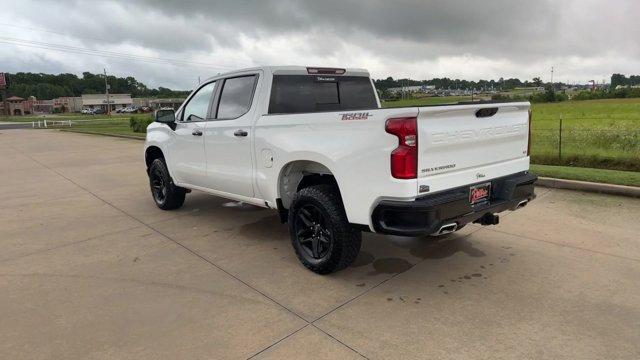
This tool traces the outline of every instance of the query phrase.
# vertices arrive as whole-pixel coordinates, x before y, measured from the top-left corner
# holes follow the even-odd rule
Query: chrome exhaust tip
[[[514,211],[518,209],[520,209],[524,207],[528,204],[529,200],[528,199],[526,200],[520,201],[512,210]]]
[[[432,234],[430,235],[433,236],[439,236],[455,232],[456,231],[458,227],[457,223],[450,223],[444,225],[439,228],[439,230]]]

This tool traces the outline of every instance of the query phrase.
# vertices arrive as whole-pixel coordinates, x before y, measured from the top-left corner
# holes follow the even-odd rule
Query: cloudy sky
[[[4,7],[0,20],[0,71],[11,72],[81,73],[85,71],[101,72],[104,67],[111,74],[135,77],[148,85],[185,89],[191,88],[200,76],[204,78],[224,71],[259,65],[293,64],[368,68],[376,79],[389,76],[422,79],[437,77],[465,78],[470,80],[513,77],[528,79],[538,76],[548,82],[551,66],[556,67],[555,79],[568,82],[608,79],[613,72],[640,74],[640,0],[402,0],[275,0],[271,1],[159,0],[107,0],[95,1],[47,0],[41,1],[15,1]]]

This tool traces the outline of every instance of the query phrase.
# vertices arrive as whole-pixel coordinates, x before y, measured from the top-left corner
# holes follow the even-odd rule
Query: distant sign
[[[5,73],[0,73],[0,88],[2,88],[6,87],[6,80]]]

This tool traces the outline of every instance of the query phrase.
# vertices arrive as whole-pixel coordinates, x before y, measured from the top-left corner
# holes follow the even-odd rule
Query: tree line
[[[458,89],[462,90],[469,89],[480,89],[511,90],[520,87],[537,87],[545,85],[539,77],[534,78],[530,81],[527,80],[523,81],[517,78],[509,78],[507,79],[501,78],[497,80],[486,80],[472,81],[446,78],[436,78],[429,80],[415,80],[406,78],[402,79],[395,79],[390,76],[385,79],[381,79],[375,80],[376,88],[383,91],[390,88],[408,86],[434,86],[438,89],[453,90]],[[558,85],[564,85],[560,83],[555,83]]]
[[[105,90],[104,75],[87,72],[83,72],[82,77],[68,73],[56,75],[52,74],[20,72],[8,75],[10,94],[26,98],[33,96],[42,100],[68,96],[80,96],[84,94],[102,94]],[[446,78],[435,78],[430,80],[398,79],[389,77],[375,80],[375,85],[377,89],[384,92],[390,88],[408,86],[433,86],[437,89],[483,89],[487,90],[491,89],[506,91],[521,87],[538,87],[547,85],[538,77],[523,81],[517,78],[472,81]],[[185,97],[190,91],[173,90],[165,87],[151,88],[131,76],[121,77],[110,75],[106,77],[112,93],[127,93],[135,97]],[[632,75],[628,77],[621,74],[613,74],[611,78],[611,86],[612,92],[618,85],[629,86],[640,85],[640,75]],[[554,88],[564,85],[563,83],[555,83]]]
[[[613,74],[611,78],[611,88],[614,89],[619,85],[624,86],[635,86],[640,85],[640,75],[632,75],[629,77],[624,76],[626,75],[620,74]]]
[[[21,72],[13,74],[8,74],[9,86],[9,94],[25,98],[32,96],[42,100],[47,100],[59,97],[76,97],[85,94],[101,94],[105,92],[105,82],[104,75],[87,72],[83,72],[82,77],[68,73],[56,75],[52,74]],[[158,97],[162,98],[181,97],[188,95],[189,91],[172,90],[164,87],[150,88],[133,77],[120,77],[109,75],[106,80],[110,86],[110,93],[127,93],[135,97]]]
[[[560,91],[566,84],[561,82],[545,83],[538,77],[524,82],[516,78],[493,80],[485,80],[473,81],[445,78],[435,78],[430,80],[396,79],[390,78],[375,80],[376,87],[383,99],[392,100],[398,97],[387,90],[390,88],[408,86],[434,86],[439,90],[465,90],[469,89],[507,91],[522,87],[544,87],[546,90],[527,95],[509,94],[500,93],[492,95],[492,100],[519,100],[535,102],[557,102],[569,100],[569,96],[564,90]],[[583,90],[572,95],[571,100],[586,100],[620,98],[640,98],[640,88],[631,87],[640,85],[640,75],[632,75],[628,77],[621,74],[612,74],[609,88],[601,88],[594,90]],[[622,88],[616,89],[619,84]]]

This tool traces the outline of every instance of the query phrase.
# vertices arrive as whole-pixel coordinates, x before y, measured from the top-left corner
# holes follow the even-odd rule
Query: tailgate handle
[[[495,115],[498,111],[499,109],[498,107],[495,107],[491,108],[485,108],[477,110],[475,114],[477,118],[491,117]]]

